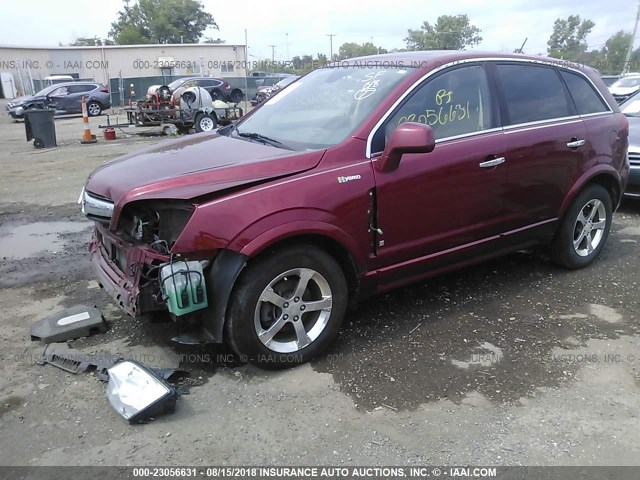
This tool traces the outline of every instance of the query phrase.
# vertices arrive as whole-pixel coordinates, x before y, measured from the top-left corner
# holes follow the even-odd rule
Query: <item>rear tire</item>
[[[262,368],[273,369],[283,369],[307,362],[327,348],[338,333],[346,311],[348,297],[346,280],[341,267],[329,254],[315,247],[305,246],[295,246],[272,252],[251,262],[241,274],[234,289],[228,308],[225,335],[228,344],[239,356],[241,361],[247,361]]]
[[[612,220],[612,201],[608,191],[599,184],[591,184],[578,194],[568,209],[556,233],[551,249],[551,257],[554,262],[567,268],[575,269],[587,266],[601,253],[609,234]]]
[[[87,110],[88,116],[94,117],[100,115],[102,112],[102,107],[99,102],[93,101],[91,101],[87,103]]]

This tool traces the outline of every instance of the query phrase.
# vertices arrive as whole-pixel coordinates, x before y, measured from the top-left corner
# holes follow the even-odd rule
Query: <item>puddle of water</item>
[[[67,242],[61,235],[69,233],[78,233],[90,229],[92,225],[88,223],[72,222],[39,222],[13,227],[0,227],[0,256],[15,259],[22,259],[32,257],[43,252],[49,252],[51,253],[59,251],[65,246]]]
[[[467,361],[463,361],[452,359],[449,361],[456,367],[467,370],[471,367],[488,367],[498,362],[502,359],[503,355],[502,349],[489,342],[485,341],[478,345],[478,346]]]

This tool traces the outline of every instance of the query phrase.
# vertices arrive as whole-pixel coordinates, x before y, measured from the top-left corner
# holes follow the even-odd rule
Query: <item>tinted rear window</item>
[[[508,114],[508,125],[539,121],[569,116],[573,114],[568,104],[563,84],[554,68],[549,67],[529,65],[501,64],[497,66],[498,74],[500,79]]]
[[[580,75],[561,70],[561,75],[565,82],[575,103],[578,113],[582,115],[586,114],[604,112],[608,111],[609,109],[588,81]]]
[[[69,93],[79,93],[88,92],[93,90],[97,88],[97,86],[96,85],[88,84],[79,84],[77,85],[69,85],[67,88]]]

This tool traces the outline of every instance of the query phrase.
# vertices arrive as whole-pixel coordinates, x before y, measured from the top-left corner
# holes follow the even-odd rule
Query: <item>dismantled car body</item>
[[[207,134],[163,143],[104,165],[91,174],[81,195],[84,213],[97,223],[89,251],[100,283],[123,309],[135,316],[160,310],[171,312],[177,331],[175,340],[184,343],[226,342],[245,359],[265,367],[292,366],[308,360],[326,348],[337,334],[348,304],[420,279],[539,244],[551,244],[552,259],[568,268],[587,266],[601,252],[628,176],[627,142],[628,124],[596,72],[588,67],[569,68],[538,57],[464,52],[411,52],[355,59],[336,68],[322,68],[304,76],[235,124]]]

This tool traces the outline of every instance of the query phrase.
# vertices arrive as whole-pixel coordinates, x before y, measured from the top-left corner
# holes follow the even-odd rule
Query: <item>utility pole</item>
[[[268,46],[272,48],[272,63],[275,63],[275,51],[276,45],[270,45]]]
[[[285,33],[286,41],[285,39],[286,45],[286,58],[287,62],[289,59],[290,61],[289,50],[288,33]]]
[[[333,62],[333,37],[337,35],[335,34],[328,34],[326,35],[330,37],[330,57],[329,61],[332,62]]]
[[[632,35],[631,36],[630,43],[627,52],[622,72],[623,74],[629,72],[629,66],[632,52],[635,38],[636,37],[637,29],[640,18],[640,0],[638,2],[638,6],[635,23]]]

